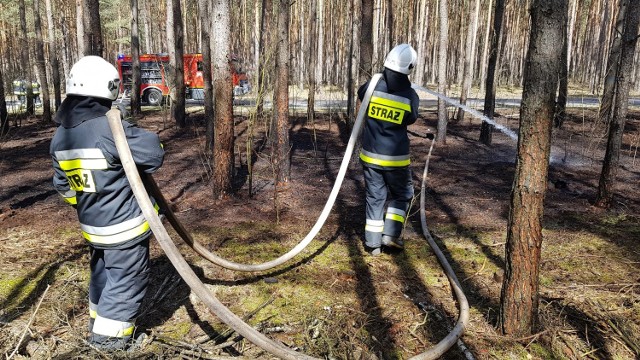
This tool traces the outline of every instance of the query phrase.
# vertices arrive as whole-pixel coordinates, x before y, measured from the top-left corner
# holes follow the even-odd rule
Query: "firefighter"
[[[41,88],[40,84],[36,81],[32,81],[31,83],[32,91],[34,102],[34,104],[36,104],[40,103],[40,88]]]
[[[27,90],[26,87],[26,81],[24,80],[17,79],[12,82],[13,88],[13,93],[18,99],[21,106],[24,106],[26,103]]]
[[[142,213],[126,177],[105,115],[118,95],[120,81],[116,68],[99,56],[85,56],[73,65],[66,83],[67,95],[60,107],[55,119],[59,125],[53,137],[50,148],[54,171],[53,183],[55,188],[69,204],[76,208],[82,234],[89,246],[90,258],[89,311],[90,345],[108,351],[128,348],[134,334],[134,324],[147,288],[149,273],[149,239],[151,234],[149,225]],[[124,130],[135,162],[139,170],[148,173],[156,171],[163,163],[164,151],[156,134],[143,130],[123,121]]]
[[[415,65],[418,53],[408,44],[400,44],[390,51],[385,60],[382,75],[371,97],[366,113],[360,158],[363,167],[366,190],[366,205],[365,248],[373,257],[380,254],[382,245],[402,250],[405,244],[400,237],[414,193],[410,164],[409,139],[407,133],[407,126],[413,124],[417,119],[419,100],[418,96],[412,88],[408,77]],[[361,102],[370,82],[359,87],[358,96]],[[385,212],[385,206],[389,202]]]

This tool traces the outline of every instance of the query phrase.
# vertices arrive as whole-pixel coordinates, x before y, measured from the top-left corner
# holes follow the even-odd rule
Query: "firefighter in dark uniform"
[[[103,350],[115,350],[127,348],[133,336],[135,321],[147,288],[149,273],[149,239],[151,234],[149,225],[142,213],[126,177],[105,115],[118,95],[120,80],[116,68],[99,56],[87,56],[80,59],[72,68],[66,83],[67,95],[56,116],[56,121],[60,124],[51,142],[50,151],[53,161],[54,172],[53,183],[55,188],[67,202],[76,208],[82,234],[90,249],[89,323],[90,335],[89,342],[94,346]],[[126,137],[138,169],[147,173],[155,172],[162,164],[165,153],[156,134],[143,130],[123,121]]]
[[[367,109],[363,134],[360,159],[363,166],[366,191],[366,205],[365,248],[373,256],[380,254],[382,245],[402,249],[404,245],[401,234],[414,193],[410,168],[409,139],[407,133],[407,126],[413,124],[417,119],[419,99],[408,78],[417,60],[416,51],[408,44],[402,44],[393,48],[386,57],[382,76],[376,85]],[[358,95],[361,102],[369,84],[369,81],[359,88]]]

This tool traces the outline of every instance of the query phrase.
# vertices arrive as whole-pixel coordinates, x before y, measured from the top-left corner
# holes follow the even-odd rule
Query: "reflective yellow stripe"
[[[63,197],[64,201],[67,203],[71,205],[77,205],[77,200],[76,196],[71,196],[73,197]]]
[[[67,171],[76,169],[97,170],[102,170],[108,168],[108,164],[106,159],[72,159],[70,160],[60,160],[59,164],[62,170]]]
[[[127,322],[114,320],[110,319],[97,315],[92,332],[96,334],[101,335],[112,337],[121,337],[130,336],[133,334],[135,325],[131,322]]]
[[[365,225],[365,231],[376,233],[381,233],[383,230],[383,226],[377,226],[369,225]]]
[[[410,159],[396,160],[385,160],[377,159],[367,156],[362,153],[360,153],[360,159],[366,163],[382,166],[389,167],[401,167],[410,165]]]
[[[146,220],[144,223],[132,229],[122,232],[118,234],[110,235],[98,235],[90,234],[82,230],[83,237],[88,241],[93,243],[104,244],[114,244],[126,241],[134,238],[145,233],[150,227]]]
[[[395,214],[389,213],[386,214],[386,219],[394,220],[400,222],[400,223],[404,223],[405,219],[403,216]]]
[[[371,101],[373,103],[375,103],[392,107],[408,111],[411,111],[411,106],[408,104],[392,100],[389,99],[376,96],[372,96]]]
[[[89,313],[90,317],[91,318],[95,319],[97,316],[97,311],[93,310],[90,309]]]
[[[119,224],[102,227],[95,227],[81,224],[81,228],[86,229],[81,231],[84,238],[88,241],[93,243],[111,245],[130,240],[143,234],[150,229],[149,223],[145,220],[143,215],[140,215],[140,217],[131,219]],[[153,206],[157,213],[159,210],[159,206],[156,202]],[[128,229],[125,228],[133,225],[142,219],[142,222],[135,226]],[[94,232],[104,232],[101,234],[90,233],[84,230],[88,230]],[[108,232],[116,232],[110,235]]]

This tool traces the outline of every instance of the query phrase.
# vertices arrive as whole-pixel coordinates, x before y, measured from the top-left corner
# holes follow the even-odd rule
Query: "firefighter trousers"
[[[146,292],[149,279],[149,239],[146,239],[129,248],[121,249],[98,249],[91,247],[90,253],[91,257],[90,263],[91,273],[89,288],[90,312],[92,324],[91,328],[92,336],[96,336],[108,338],[127,338],[133,335],[135,319],[139,314],[141,304]]]
[[[363,165],[366,190],[366,206],[365,245],[370,248],[376,248],[381,247],[382,235],[387,235],[395,237],[400,237],[414,193],[411,171],[408,166],[390,170],[383,170]],[[388,199],[388,204],[385,216],[385,205]]]

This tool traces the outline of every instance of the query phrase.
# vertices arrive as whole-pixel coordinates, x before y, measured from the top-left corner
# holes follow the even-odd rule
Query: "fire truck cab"
[[[159,106],[169,94],[170,89],[168,87],[165,75],[165,67],[169,62],[169,58],[168,54],[140,54],[141,78],[140,93],[143,101],[153,106]],[[186,97],[191,99],[200,100],[204,99],[203,60],[201,54],[184,54],[184,79],[186,90]],[[132,60],[130,55],[119,54],[117,58],[117,66],[121,81],[121,91],[126,94],[131,91],[132,79]],[[244,95],[250,91],[250,87],[247,76],[239,67],[239,61],[234,58],[230,63],[232,72],[233,90],[234,95]]]

